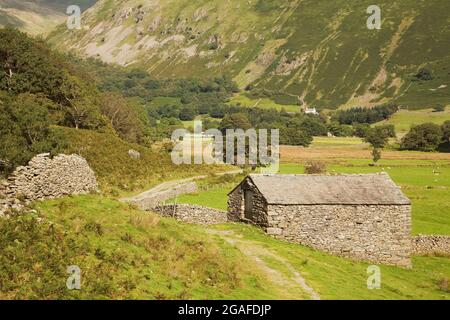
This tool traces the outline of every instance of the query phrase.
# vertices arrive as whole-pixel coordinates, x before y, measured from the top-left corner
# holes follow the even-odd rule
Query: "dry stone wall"
[[[154,211],[165,217],[172,217],[180,221],[195,224],[209,225],[214,224],[219,224],[227,222],[227,212],[211,208],[196,205],[182,204],[173,204],[171,205],[161,205],[154,208],[153,211]]]
[[[450,236],[442,236],[424,235],[420,235],[413,238],[413,252],[418,255],[450,255]]]
[[[0,187],[0,213],[5,213],[12,210],[20,211],[26,204],[32,201],[56,198],[68,195],[79,194],[85,194],[98,189],[97,181],[94,173],[85,159],[77,155],[58,155],[51,159],[49,154],[42,154],[35,157],[25,166],[18,167]]]

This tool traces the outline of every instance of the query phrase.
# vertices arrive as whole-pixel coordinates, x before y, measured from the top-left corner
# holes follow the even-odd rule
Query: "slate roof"
[[[407,205],[411,204],[410,200],[406,197],[397,185],[390,179],[389,175],[385,173],[379,174],[359,174],[337,175],[272,175],[252,174],[249,177],[253,182],[269,204],[302,205],[336,204],[357,205]]]

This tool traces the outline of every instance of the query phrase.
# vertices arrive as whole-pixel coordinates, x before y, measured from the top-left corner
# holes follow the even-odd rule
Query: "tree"
[[[28,94],[22,94],[13,97],[2,93],[0,97],[0,171],[4,173],[8,173],[18,165],[24,165],[35,155],[39,153],[55,153],[65,144],[63,138],[56,136],[49,128],[53,124],[48,110],[52,107],[53,102],[46,98],[38,95]]]
[[[220,129],[224,134],[227,129],[241,129],[246,130],[252,128],[252,126],[247,117],[244,113],[234,113],[232,114],[227,114],[222,120],[220,125]]]
[[[445,106],[441,104],[438,104],[433,107],[433,112],[441,112],[445,111]]]
[[[368,108],[358,107],[345,110],[341,110],[334,113],[331,120],[344,124],[351,125],[355,123],[363,123],[372,124],[387,119],[391,116],[398,111],[398,106],[393,104],[386,105],[376,106],[372,108]]]
[[[367,134],[367,133],[370,129],[370,125],[368,124],[361,124],[357,123],[353,125],[354,131],[354,135],[357,137],[364,138]]]
[[[388,140],[388,132],[382,127],[375,127],[370,129],[369,129],[366,135],[366,136],[363,140],[367,143],[368,143],[374,148],[382,149],[387,144]]]
[[[445,142],[449,142],[450,136],[450,120],[446,120],[441,127],[442,132],[443,134],[443,138]]]
[[[64,64],[42,41],[32,39],[25,34],[13,29],[7,28],[0,30],[0,89],[8,92],[12,94],[17,94],[29,92],[35,94],[42,93],[55,102],[59,97],[59,93],[60,87],[63,77],[62,65]]]
[[[383,124],[385,125],[380,125],[376,127],[380,130],[384,131],[384,135],[385,135],[390,138],[395,138],[396,136],[395,126],[392,124]]]
[[[381,149],[385,147],[385,146],[388,142],[389,134],[387,130],[381,126],[377,127],[371,128],[367,131],[367,133],[363,140],[371,145],[373,149],[372,152],[373,159],[374,163],[378,162],[381,158]]]
[[[108,92],[101,95],[100,100],[100,107],[102,112],[109,120],[111,125],[122,139],[130,142],[139,143],[143,142],[145,134],[145,125],[141,119],[138,111],[138,107],[127,100],[117,93]]]
[[[440,126],[436,124],[430,123],[426,123],[413,127],[412,127],[408,134],[402,139],[401,144],[401,149],[406,150],[431,151],[437,150],[438,145],[442,143],[443,139],[443,133]]]
[[[328,132],[328,130],[325,124],[319,117],[315,116],[308,116],[301,122],[300,126],[305,130],[312,136],[326,136]]]
[[[88,86],[79,79],[68,74],[61,87],[61,93],[63,97],[63,102],[61,103],[61,107],[66,116],[66,119],[68,123],[77,129],[82,128],[96,129],[104,125],[104,121],[97,106],[95,99],[95,95]]]
[[[372,152],[373,162],[376,163],[381,159],[381,150],[377,148],[373,148]]]
[[[280,143],[286,145],[305,146],[309,146],[311,143],[313,139],[311,135],[309,135],[306,131],[296,128],[286,128],[282,130],[281,129]]]
[[[224,117],[225,115],[225,107],[222,105],[215,105],[217,106],[212,106],[212,107],[209,113],[211,117],[218,119],[220,119]]]
[[[192,106],[185,106],[187,107],[183,107],[180,111],[180,115],[179,116],[181,121],[189,121],[194,120],[197,114],[197,110]]]
[[[352,127],[347,125],[341,125],[337,122],[332,122],[328,125],[328,129],[330,133],[337,137],[343,137],[352,136],[354,133],[354,131]]]

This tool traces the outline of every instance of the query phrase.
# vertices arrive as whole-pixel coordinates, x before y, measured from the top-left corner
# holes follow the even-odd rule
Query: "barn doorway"
[[[250,190],[245,190],[244,193],[244,217],[248,219],[250,219],[252,218],[253,208],[253,192]]]

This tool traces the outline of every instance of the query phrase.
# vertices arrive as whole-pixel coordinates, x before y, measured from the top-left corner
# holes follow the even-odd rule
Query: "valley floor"
[[[304,162],[308,160],[319,160],[326,163],[328,173],[364,173],[387,172],[411,200],[413,205],[413,234],[431,234],[450,235],[450,153],[431,153],[387,150],[382,152],[382,158],[376,166],[368,166],[372,163],[369,145],[363,144],[359,138],[316,138],[311,148],[281,146],[281,157],[280,174],[300,174],[304,172]],[[201,191],[197,194],[180,196],[176,201],[180,203],[198,204],[224,210],[227,206],[227,193],[243,178],[239,176],[232,181],[221,183],[205,181]]]

